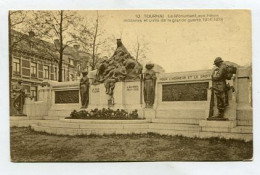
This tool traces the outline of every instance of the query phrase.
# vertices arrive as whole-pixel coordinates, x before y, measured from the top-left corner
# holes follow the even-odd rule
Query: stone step
[[[208,132],[223,133],[227,133],[231,132],[231,128],[227,127],[202,127],[201,131],[202,130],[204,132]]]
[[[198,125],[194,125],[180,124],[170,124],[162,123],[164,124],[160,123],[151,123],[149,126],[150,129],[158,129],[171,130],[186,131],[200,131],[201,129]]]
[[[144,120],[140,119],[136,120],[97,120],[81,119],[62,119],[64,118],[60,119],[60,121],[64,122],[75,123],[79,123],[96,124],[135,124],[144,123],[148,123],[151,121],[149,120]]]
[[[228,139],[232,139],[248,141],[252,141],[253,139],[253,134],[249,134],[233,133],[224,133],[212,132],[194,131],[180,131],[176,130],[158,129],[154,129],[153,132],[156,133],[163,135],[170,135],[174,136],[175,135],[187,137],[190,137],[195,138],[193,137],[202,138],[210,138],[215,137]]]
[[[234,128],[236,125],[236,121],[220,121],[206,120],[202,120],[200,121],[199,122],[199,126],[203,127],[216,128],[221,128],[219,127],[228,128]]]
[[[237,115],[237,120],[242,120],[240,121],[247,120],[253,120],[253,116],[251,115]]]
[[[253,126],[253,121],[251,120],[237,120],[237,126]]]
[[[245,133],[246,134],[236,133],[221,133],[213,132],[191,131],[174,130],[168,129],[149,129],[145,128],[145,129],[128,128],[118,129],[113,128],[107,129],[109,128],[93,128],[89,129],[83,128],[60,128],[44,126],[40,126],[37,124],[31,124],[32,128],[36,131],[45,132],[50,134],[65,135],[87,135],[94,134],[98,135],[111,134],[145,134],[149,132],[157,133],[163,135],[176,135],[188,137],[208,138],[215,137],[230,139],[235,139],[247,141],[252,141],[253,137],[253,134]]]
[[[58,120],[54,121],[43,121],[38,123],[38,126],[48,127],[57,128],[65,128],[78,129],[82,128],[89,129],[126,129],[130,128],[137,129],[142,129],[146,128],[147,129],[149,128],[149,124],[147,123],[133,124],[135,123],[130,124],[114,123],[115,124],[109,123],[101,123],[97,124],[93,123],[77,123],[63,122]]]
[[[238,126],[236,127],[231,129],[231,132],[234,133],[248,133],[252,134],[253,132],[253,127],[251,126]]]
[[[19,120],[21,121],[17,120],[13,120],[11,121],[10,122],[10,127],[28,127],[32,125],[33,124],[38,124],[39,120],[25,120],[23,121]]]
[[[148,132],[148,129],[144,129],[128,128],[121,129],[109,128],[111,129],[105,128],[90,128],[92,129],[81,128],[75,129],[77,128],[62,128],[50,127],[44,126],[32,125],[32,129],[33,129],[36,131],[45,132],[50,134],[65,135],[87,135],[94,134],[98,135],[111,134],[134,134],[132,133],[139,134],[144,134]]]
[[[186,118],[154,118],[156,119],[152,119],[152,123],[172,123],[181,124],[185,124],[198,125],[200,120],[202,119]]]
[[[25,116],[10,116],[10,121],[20,121],[29,120],[29,117]]]

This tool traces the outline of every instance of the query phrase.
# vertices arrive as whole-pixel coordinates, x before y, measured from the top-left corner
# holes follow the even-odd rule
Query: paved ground
[[[20,128],[12,127],[11,130],[11,157],[12,161],[17,162],[51,161],[172,161],[189,160],[193,161],[198,160],[243,160],[252,158],[253,150],[253,146],[252,142],[247,142],[232,140],[216,139],[218,138],[208,139],[188,138],[177,136],[162,136],[155,134],[114,135],[100,136],[93,135],[87,136],[57,136],[36,132],[27,127]]]

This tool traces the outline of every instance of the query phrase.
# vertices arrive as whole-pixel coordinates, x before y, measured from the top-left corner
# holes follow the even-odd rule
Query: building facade
[[[35,37],[33,32],[31,32],[27,35],[13,30],[11,35],[12,47],[13,48],[9,48],[9,53],[11,56],[12,65],[11,66],[12,71],[11,88],[16,84],[18,80],[22,80],[24,82],[22,84],[26,92],[26,94],[37,100],[37,86],[41,85],[44,80],[49,80],[58,81],[59,68],[58,65],[59,56],[57,51],[55,50],[59,41],[55,39],[54,43],[47,42],[43,40],[39,39]],[[63,54],[62,75],[62,81],[75,81],[77,78],[81,69],[81,64],[84,59],[88,59],[89,55],[84,52],[79,50],[79,45],[74,45],[73,47],[69,46],[66,47]]]

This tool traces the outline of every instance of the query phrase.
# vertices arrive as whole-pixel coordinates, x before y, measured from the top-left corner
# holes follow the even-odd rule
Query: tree
[[[109,37],[105,37],[105,30],[103,29],[102,28],[101,24],[102,16],[99,15],[98,10],[94,19],[90,19],[84,18],[81,19],[81,24],[77,27],[77,32],[71,33],[71,35],[75,40],[79,42],[83,49],[87,52],[91,54],[91,59],[90,64],[91,70],[97,69],[96,68],[97,64],[100,62],[101,58],[102,58],[106,57],[105,53],[107,54],[111,54],[110,50],[115,49],[111,47],[111,41],[113,40],[113,36]]]
[[[137,40],[132,43],[134,43],[131,48],[132,53],[135,57],[136,60],[140,62],[141,60],[141,62],[147,60],[147,55],[149,51],[149,45],[147,41],[143,35],[141,37],[137,35],[136,39]]]
[[[72,30],[72,27],[75,27],[77,23],[77,18],[74,14],[75,12],[61,10],[59,11],[35,11],[33,12],[35,23],[33,30],[40,36],[47,39],[48,40],[53,40],[54,44],[54,51],[51,47],[50,49],[48,43],[46,46],[47,53],[54,58],[56,58],[58,52],[58,81],[61,82],[62,80],[62,74],[63,56],[64,50],[69,46],[77,42],[72,38],[68,37],[69,35],[70,30]],[[43,47],[47,42],[42,41],[44,42],[38,43],[43,45]]]
[[[12,63],[13,51],[18,44],[23,40],[25,39],[25,35],[17,35],[14,33],[14,29],[15,29],[20,25],[21,25],[26,22],[26,12],[24,11],[18,10],[16,11],[9,11],[8,14],[8,22],[9,20],[8,27],[9,51],[9,78],[10,76],[9,86],[11,89],[12,71]]]

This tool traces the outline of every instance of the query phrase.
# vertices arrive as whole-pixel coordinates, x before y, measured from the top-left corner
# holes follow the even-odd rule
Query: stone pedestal
[[[116,82],[115,85],[113,97],[114,99],[114,105],[109,108],[116,109],[124,109],[124,82]],[[108,95],[108,99],[111,98]],[[107,104],[108,102],[108,101],[107,99]]]

